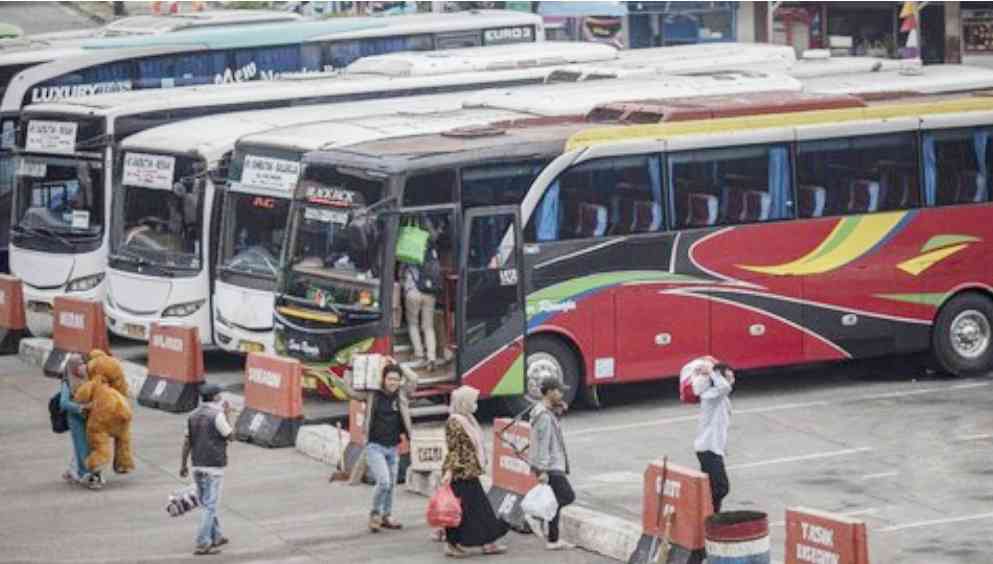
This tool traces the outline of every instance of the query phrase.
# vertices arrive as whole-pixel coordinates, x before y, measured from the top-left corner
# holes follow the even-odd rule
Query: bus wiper
[[[73,249],[74,245],[68,240],[49,228],[33,228],[18,224],[12,227],[12,231],[19,234],[25,234],[31,236],[41,237],[57,241],[69,249]]]

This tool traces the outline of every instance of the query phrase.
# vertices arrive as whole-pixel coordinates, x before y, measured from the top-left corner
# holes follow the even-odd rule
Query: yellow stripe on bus
[[[821,110],[702,120],[630,126],[610,126],[587,129],[575,134],[567,141],[566,151],[593,145],[651,139],[666,139],[684,135],[733,132],[757,129],[835,123],[862,120],[920,116],[931,114],[979,111],[993,111],[993,97],[974,97],[942,101],[914,103],[899,103],[859,108]]]

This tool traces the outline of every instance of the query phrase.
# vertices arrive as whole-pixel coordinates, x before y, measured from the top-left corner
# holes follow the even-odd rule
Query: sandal
[[[468,554],[456,545],[453,545],[447,542],[444,549],[444,553],[446,557],[457,558],[464,558]]]
[[[486,545],[482,548],[482,554],[487,555],[497,555],[501,554],[506,553],[508,549],[506,545],[492,544]]]

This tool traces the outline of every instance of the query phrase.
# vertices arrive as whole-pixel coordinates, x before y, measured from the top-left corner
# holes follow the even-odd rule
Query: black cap
[[[563,392],[568,391],[569,386],[565,385],[561,380],[553,376],[548,376],[540,383],[540,391],[542,395],[546,395],[550,390],[559,390]]]
[[[223,391],[221,387],[215,384],[205,382],[199,386],[199,392],[202,399],[207,399],[212,398],[218,395]]]

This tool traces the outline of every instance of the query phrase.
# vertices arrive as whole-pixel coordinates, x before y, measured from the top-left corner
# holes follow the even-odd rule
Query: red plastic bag
[[[462,512],[460,500],[454,494],[450,486],[445,485],[439,488],[431,498],[428,505],[427,512],[427,521],[429,525],[434,528],[454,528],[460,525],[462,518]]]

